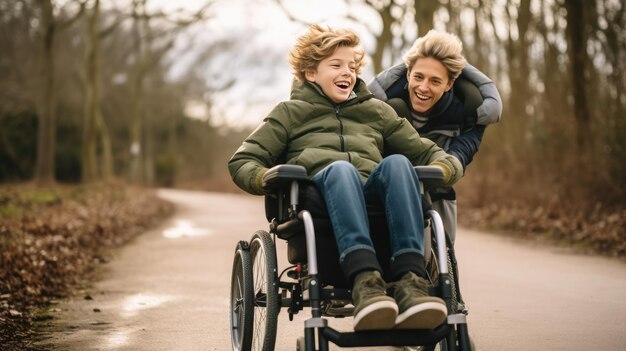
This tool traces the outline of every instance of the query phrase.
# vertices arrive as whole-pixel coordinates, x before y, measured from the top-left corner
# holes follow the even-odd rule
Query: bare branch
[[[290,21],[306,25],[307,27],[315,23],[308,21],[298,18],[285,6],[281,0],[274,0],[277,4],[287,16]]]
[[[182,8],[166,13],[162,11],[158,11],[151,13],[134,13],[130,16],[136,20],[146,20],[159,19],[171,24],[184,27],[209,18],[207,12],[216,2],[215,0],[209,0],[199,9],[195,12],[190,14],[186,13]],[[189,16],[189,18],[184,20],[176,19],[180,14]]]
[[[100,38],[103,38],[109,35],[122,23],[131,17],[126,14],[119,14],[119,15],[116,20],[107,27],[99,32],[99,34],[98,34]]]
[[[59,21],[57,24],[60,29],[62,29],[66,28],[70,26],[74,23],[82,16],[85,11],[88,0],[82,0],[78,2],[80,6],[79,9],[75,15],[64,21]]]

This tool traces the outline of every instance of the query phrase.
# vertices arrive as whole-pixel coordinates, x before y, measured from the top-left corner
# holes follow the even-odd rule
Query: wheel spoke
[[[255,304],[254,302],[255,307],[261,307],[265,308],[267,305],[267,294],[260,291],[258,291],[255,297]]]

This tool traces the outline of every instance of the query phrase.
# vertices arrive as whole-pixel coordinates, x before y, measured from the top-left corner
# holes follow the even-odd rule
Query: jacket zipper
[[[339,115],[340,110],[340,106],[335,106],[335,114],[337,119],[339,123],[340,132],[339,136],[340,140],[341,150],[342,152],[346,152],[345,144],[345,140],[343,134],[343,124],[341,119]],[[348,154],[348,161],[350,161],[351,163],[351,158],[350,153],[346,153]]]

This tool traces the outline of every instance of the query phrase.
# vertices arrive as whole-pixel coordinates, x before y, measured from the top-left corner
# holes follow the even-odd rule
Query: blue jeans
[[[421,198],[418,178],[410,161],[403,155],[393,155],[383,159],[363,185],[358,171],[351,163],[344,161],[335,161],[313,176],[313,180],[325,200],[337,243],[341,263],[351,253],[358,250],[366,250],[376,253],[370,236],[367,209],[368,204],[380,203],[384,206],[390,238],[391,261],[404,253],[419,254],[422,258],[424,252],[423,233],[424,225]]]

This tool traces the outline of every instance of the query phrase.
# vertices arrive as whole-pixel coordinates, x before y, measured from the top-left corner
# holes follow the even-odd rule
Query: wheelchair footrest
[[[323,328],[322,333],[327,340],[341,347],[389,346],[423,346],[435,344],[447,336],[450,331],[450,325],[444,324],[432,330],[401,330],[397,329],[389,330],[374,330],[355,332],[340,332],[330,327]]]

